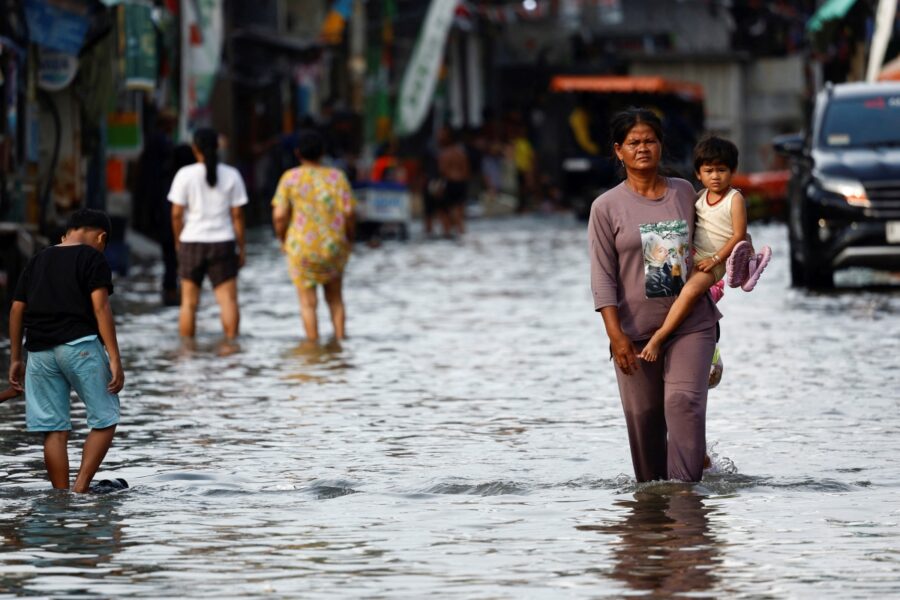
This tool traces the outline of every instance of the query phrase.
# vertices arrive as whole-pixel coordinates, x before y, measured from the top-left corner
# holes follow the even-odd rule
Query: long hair
[[[206,169],[206,181],[210,187],[215,187],[217,183],[218,152],[218,134],[213,128],[200,128],[194,132],[193,141],[194,145],[203,156]]]

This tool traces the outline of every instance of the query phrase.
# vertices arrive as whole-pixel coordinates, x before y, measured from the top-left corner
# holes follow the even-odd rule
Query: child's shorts
[[[108,356],[99,338],[72,344],[62,344],[46,351],[29,352],[25,378],[26,416],[27,431],[36,432],[63,431],[71,430],[70,407],[70,393],[73,389],[86,406],[87,424],[92,429],[101,429],[118,424],[120,415],[119,397],[107,390],[111,375]]]
[[[726,273],[726,262],[724,260],[715,265],[715,266],[710,272],[715,278],[715,283],[723,279]],[[694,257],[694,264],[706,258],[712,258],[712,255],[704,255],[699,252],[697,252]]]

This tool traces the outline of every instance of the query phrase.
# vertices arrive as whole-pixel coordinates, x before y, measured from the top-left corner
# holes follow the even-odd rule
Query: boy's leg
[[[237,337],[239,330],[239,323],[240,319],[238,299],[237,278],[232,278],[217,285],[214,289],[214,294],[219,305],[220,309],[220,316],[225,337],[229,339],[233,339]]]
[[[301,311],[301,316],[308,341],[318,341],[317,317],[316,313],[317,307],[317,287],[312,287],[298,286],[297,288]]]
[[[73,488],[74,493],[86,493],[91,482],[111,446],[116,428],[116,424],[102,429],[92,429],[85,442],[83,449],[81,463]]]
[[[195,337],[195,326],[196,314],[201,290],[200,286],[190,279],[183,278],[181,281],[181,301],[179,317],[179,332],[182,337]]]
[[[339,276],[324,285],[324,291],[325,299],[328,305],[333,325],[335,337],[338,341],[345,339],[345,309],[342,297],[342,277]]]
[[[107,387],[112,375],[110,370],[108,356],[100,341],[96,339],[62,347],[58,351],[60,367],[86,408],[87,424],[91,429],[83,447],[81,464],[73,488],[76,493],[86,492],[94,475],[102,462],[111,444],[116,427],[120,419],[120,404],[118,396],[109,392]]]
[[[691,275],[667,314],[663,324],[654,334],[642,352],[641,357],[647,360],[655,360],[659,353],[663,343],[689,315],[698,298],[705,294],[715,282],[714,274],[696,271]]]
[[[54,488],[69,489],[69,467],[67,449],[68,436],[71,428],[70,411],[70,385],[59,359],[68,347],[64,345],[48,350],[29,353],[25,377],[26,423],[28,431],[43,433],[45,467]]]
[[[69,464],[67,450],[67,446],[69,431],[51,431],[44,434],[44,456],[45,464],[49,479],[53,487],[57,489],[69,489]]]

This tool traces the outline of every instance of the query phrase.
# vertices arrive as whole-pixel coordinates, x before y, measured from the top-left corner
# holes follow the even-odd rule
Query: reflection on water
[[[0,404],[0,595],[101,598],[261,597],[282,598],[616,598],[632,596],[895,598],[900,591],[897,437],[897,361],[900,351],[900,293],[868,290],[815,295],[789,289],[784,228],[756,228],[753,237],[774,249],[774,257],[753,294],[729,290],[721,303],[724,380],[710,395],[707,423],[717,469],[695,487],[634,483],[622,411],[599,317],[591,309],[584,226],[564,219],[476,222],[462,242],[418,241],[359,250],[349,264],[345,291],[351,337],[340,343],[304,344],[295,290],[270,232],[258,232],[241,275],[242,335],[236,344],[222,341],[217,305],[208,289],[201,300],[196,342],[177,339],[177,309],[158,307],[157,272],[138,273],[117,282],[114,307],[128,383],[122,398],[123,422],[98,478],[124,477],[132,489],[111,496],[78,498],[50,491],[43,471],[40,437],[25,433],[22,401]],[[83,404],[74,403],[70,463],[77,466],[85,433]]]
[[[717,540],[711,529],[710,518],[716,511],[707,505],[703,497],[690,489],[670,485],[656,487],[635,493],[632,499],[618,499],[613,504],[626,514],[623,519],[605,525],[579,525],[576,529],[613,535],[613,565],[607,574],[612,578],[622,582],[634,592],[653,592],[654,596],[667,597],[689,593],[696,594],[714,589],[719,577],[716,568],[722,561]]]
[[[33,574],[3,579],[3,587],[15,593],[31,595],[37,592],[49,593],[62,591],[74,594],[92,594],[98,592],[97,584],[107,577],[111,571],[108,567],[112,559],[122,548],[123,533],[122,518],[118,511],[121,500],[115,495],[96,497],[75,496],[65,492],[51,490],[42,494],[33,496],[16,515],[16,519],[0,521],[0,536],[3,540],[3,562],[8,570],[16,565],[28,565],[35,569]]]

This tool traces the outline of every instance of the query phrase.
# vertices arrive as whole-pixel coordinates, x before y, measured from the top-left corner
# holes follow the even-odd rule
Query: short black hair
[[[304,130],[299,133],[297,141],[297,151],[301,159],[313,161],[317,161],[324,155],[324,140],[321,134],[314,130]]]
[[[103,230],[109,236],[111,232],[111,222],[109,216],[104,212],[99,210],[88,208],[82,208],[72,213],[67,220],[66,227],[67,231],[86,228]]]
[[[739,152],[737,146],[730,141],[716,136],[707,136],[700,141],[695,147],[693,154],[695,172],[699,172],[701,166],[708,164],[712,165],[717,164],[725,165],[732,171],[736,170],[738,164]]]

